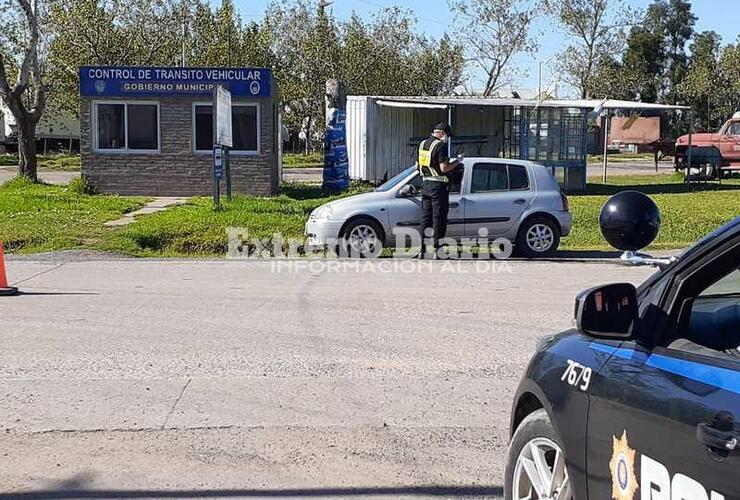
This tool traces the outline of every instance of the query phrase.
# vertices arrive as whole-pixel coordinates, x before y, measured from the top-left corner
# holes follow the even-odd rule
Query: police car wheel
[[[349,222],[343,229],[341,236],[341,242],[339,255],[343,257],[366,258],[373,257],[377,257],[382,253],[383,247],[383,236],[382,230],[376,221],[368,218],[362,217]]]
[[[551,500],[572,500],[573,496],[562,445],[545,411],[541,409],[532,413],[524,419],[516,431],[510,445],[505,478],[505,500],[530,500],[534,499]]]
[[[548,257],[552,255],[558,248],[560,241],[560,231],[556,224],[549,219],[544,217],[532,217],[524,222],[520,228],[517,237],[516,246],[516,250],[519,255],[529,258]]]

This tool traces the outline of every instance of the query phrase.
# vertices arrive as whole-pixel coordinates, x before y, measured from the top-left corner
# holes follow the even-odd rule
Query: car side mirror
[[[587,335],[597,338],[622,340],[631,339],[638,317],[637,292],[633,284],[621,283],[597,287],[583,291],[576,298],[575,318],[577,329]]]
[[[416,188],[412,185],[410,184],[406,184],[400,189],[398,193],[400,197],[411,197],[416,196],[417,192]]]

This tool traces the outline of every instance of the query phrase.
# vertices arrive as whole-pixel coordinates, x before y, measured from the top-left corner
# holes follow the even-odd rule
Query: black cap
[[[434,131],[443,131],[448,137],[452,137],[453,136],[451,128],[449,124],[442,122],[441,122],[434,126]]]

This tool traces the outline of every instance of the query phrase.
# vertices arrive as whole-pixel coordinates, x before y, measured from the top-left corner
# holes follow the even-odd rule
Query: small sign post
[[[217,85],[214,90],[213,97],[214,149],[214,203],[216,207],[220,207],[220,181],[225,177],[226,183],[227,199],[231,202],[231,180],[229,160],[229,150],[233,145],[232,129],[231,94],[226,88],[221,85]]]

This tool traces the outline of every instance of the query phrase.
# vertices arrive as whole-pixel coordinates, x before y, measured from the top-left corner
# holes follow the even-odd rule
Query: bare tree
[[[25,47],[21,50],[20,65],[13,58],[10,50],[0,51],[0,96],[10,110],[17,123],[19,167],[19,174],[37,182],[37,165],[35,136],[36,126],[44,111],[48,87],[43,84],[41,66],[39,60],[39,34],[38,0],[33,0],[33,4],[28,0],[16,0],[22,12],[25,40]],[[14,84],[10,84],[10,73],[17,73]]]
[[[490,96],[503,86],[511,83],[516,75],[516,70],[511,67],[512,60],[517,53],[534,53],[538,47],[537,43],[530,35],[530,28],[538,9],[538,4],[525,0],[450,0],[449,6],[457,16],[456,21],[462,31],[468,34],[465,39],[468,45],[466,59],[476,65],[485,74],[484,95]]]
[[[578,89],[582,98],[590,98],[593,93],[593,78],[602,63],[610,61],[614,55],[622,52],[625,39],[625,29],[633,24],[638,16],[636,12],[627,7],[622,0],[546,0],[546,8],[550,14],[557,18],[564,29],[575,41],[559,54],[560,66],[567,82]]]

